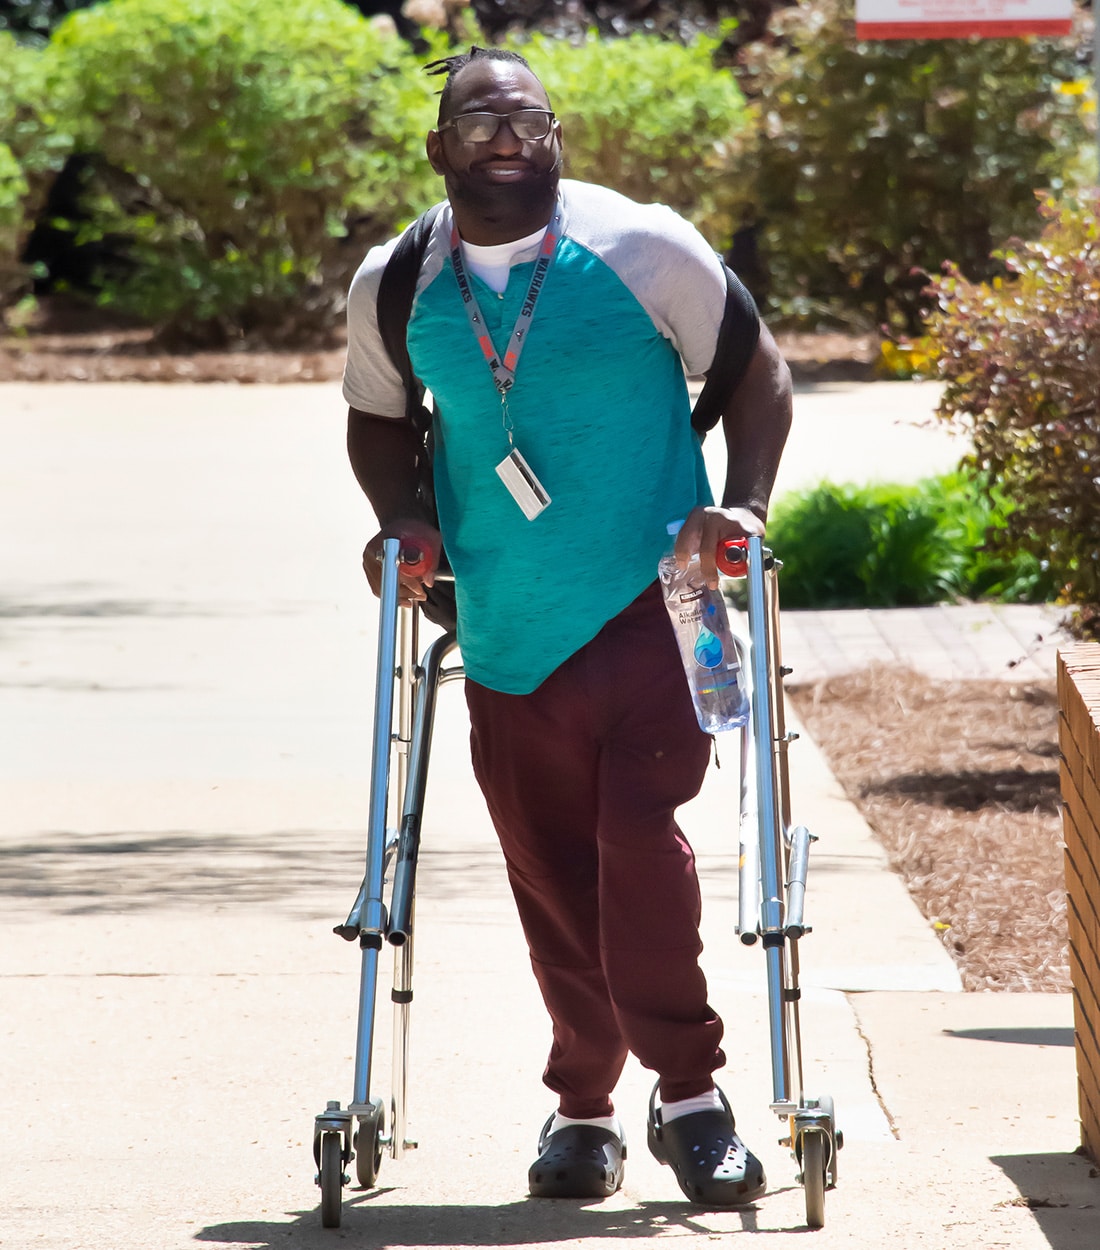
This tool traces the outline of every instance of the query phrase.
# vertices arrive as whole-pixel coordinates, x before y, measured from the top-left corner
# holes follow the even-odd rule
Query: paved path
[[[1058,648],[1068,641],[1060,625],[1061,611],[1049,605],[966,604],[914,609],[879,609],[785,612],[783,630],[783,660],[794,669],[791,681],[810,682],[841,674],[873,663],[905,666],[935,680],[989,679],[1007,681],[1054,681]]]
[[[718,1237],[763,1235],[774,1250],[806,1245],[795,1171],[767,1106],[769,1081],[760,955],[732,941],[736,892],[728,828],[733,770],[713,772],[701,797],[682,814],[703,866],[708,975],[728,1028],[726,1085],[745,1135],[767,1162],[772,1192],[752,1211],[694,1212],[643,1147],[648,1074],[629,1066],[618,1095],[631,1143],[626,1189],[606,1204],[534,1203],[523,1196],[534,1133],[550,1106],[538,1079],[547,1036],[483,807],[469,772],[460,695],[444,692],[431,780],[418,921],[411,1128],[422,1147],[399,1162],[386,1159],[377,1191],[350,1194],[342,1230],[320,1231],[308,1148],[314,1113],[350,1092],[357,952],[331,935],[360,878],[373,656],[373,614],[356,563],[372,522],[344,464],[337,388],[101,386],[0,387],[0,425],[8,451],[0,470],[0,890],[0,1053],[6,1128],[0,1147],[0,1246],[105,1250],[192,1247],[391,1247],[709,1245]],[[848,1142],[819,1246],[1076,1250],[1096,1243],[1098,1182],[1079,1158],[1069,997],[960,994],[956,972],[808,738],[793,750],[794,812],[817,832],[804,971],[807,1087],[834,1095]],[[903,462],[918,476],[950,465],[956,451],[940,434],[894,421],[927,408],[929,391],[897,385],[802,392],[785,480],[881,474]],[[785,656],[807,673],[815,657],[785,626]],[[386,1092],[389,1039],[381,1010],[377,1087]]]

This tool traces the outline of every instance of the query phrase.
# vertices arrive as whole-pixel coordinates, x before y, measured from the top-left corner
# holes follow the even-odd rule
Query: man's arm
[[[379,523],[384,528],[394,522],[408,517],[426,520],[417,497],[417,460],[422,444],[417,432],[408,422],[381,417],[349,407],[348,414],[347,445],[349,459],[356,478],[371,503]]]
[[[429,555],[429,568],[423,577],[401,577],[401,599],[424,599],[424,587],[432,584],[442,545],[438,530],[432,525],[418,496],[418,456],[423,454],[422,439],[408,422],[381,417],[349,407],[347,439],[348,456],[356,478],[372,505],[381,528],[364,550],[364,569],[372,589],[378,594],[380,583],[379,560],[383,538],[398,537]]]
[[[763,522],[766,518],[772,489],[792,420],[792,389],[790,372],[769,330],[761,324],[758,343],[745,375],[727,403],[721,418],[727,451],[727,474],[721,503],[724,508],[747,508]]]
[[[715,554],[720,543],[731,538],[762,536],[773,485],[792,420],[792,392],[790,372],[770,332],[761,324],[759,340],[744,377],[726,403],[721,417],[727,452],[727,474],[720,507],[693,509],[676,541],[676,555],[685,563],[695,551],[699,551],[702,572],[711,587],[719,585]]]

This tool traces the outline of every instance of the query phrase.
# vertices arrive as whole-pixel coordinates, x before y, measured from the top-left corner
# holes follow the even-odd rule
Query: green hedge
[[[0,31],[9,31],[22,41],[37,44],[44,43],[53,27],[59,23],[70,12],[87,6],[95,0],[8,0],[0,6]]]
[[[796,7],[777,10],[772,22],[773,41],[745,48],[744,81],[759,125],[741,159],[753,189],[745,198],[745,217],[759,223],[760,246],[769,269],[772,310],[804,322],[837,319],[873,329],[885,323],[904,333],[919,332],[925,277],[953,258],[971,278],[991,277],[990,251],[1000,239],[1034,229],[1034,191],[1080,175],[1081,154],[1092,147],[1082,108],[1083,67],[1075,60],[1076,40],[1011,39],[856,41],[852,0],[802,0]]]
[[[19,254],[24,217],[23,207],[28,193],[28,185],[22,170],[11,149],[6,143],[0,142],[0,308],[10,302],[19,292],[26,278],[14,258]]]
[[[276,10],[258,0],[109,0],[71,15],[55,31],[41,62],[52,85],[53,125],[95,161],[81,204],[83,220],[70,225],[76,243],[105,241],[126,260],[99,274],[101,303],[155,324],[170,338],[223,343],[242,338],[297,343],[326,333],[340,316],[348,277],[366,249],[444,193],[423,154],[424,134],[434,123],[439,82],[421,72],[438,47],[420,59],[338,0],[317,0]],[[732,139],[748,120],[743,99],[729,72],[711,65],[716,41],[701,37],[688,46],[641,34],[615,41],[586,40],[577,46],[538,35],[520,45],[546,84],[566,128],[567,174],[608,184],[637,199],[666,201],[695,221],[718,248],[729,244],[733,186]],[[9,161],[0,167],[5,202],[0,250],[12,254],[20,211],[34,205],[17,195]]]
[[[422,157],[422,137],[431,113],[431,94],[414,58],[396,37],[388,37],[339,0],[272,6],[260,0],[114,0],[74,14],[55,30],[46,53],[60,91],[59,110],[69,117],[80,149],[98,155],[106,172],[88,194],[93,234],[130,238],[131,275],[105,279],[102,302],[189,337],[219,340],[260,333],[267,339],[295,341],[325,333],[340,314],[343,285],[367,244],[385,235],[431,200],[433,179]]]
[[[347,278],[369,245],[390,233],[443,192],[423,155],[423,136],[434,120],[437,81],[424,76],[420,59],[341,0],[310,0],[277,8],[254,0],[108,0],[69,15],[40,56],[0,33],[0,301],[27,284],[14,259],[41,209],[50,178],[71,148],[94,159],[76,240],[108,239],[130,262],[102,275],[101,301],[182,337],[223,343],[246,338],[297,343],[323,335],[339,320]],[[991,272],[990,240],[1028,229],[1034,184],[1068,175],[1082,141],[1078,69],[1065,58],[1069,45],[1027,40],[855,43],[847,0],[809,0],[776,16],[778,44],[746,48],[743,80],[753,100],[749,110],[731,73],[712,64],[717,39],[701,36],[687,46],[647,35],[572,43],[537,35],[518,44],[545,82],[565,127],[567,174],[605,183],[637,199],[665,201],[694,220],[715,247],[725,249],[738,226],[755,219],[771,274],[772,310],[811,320],[822,314],[911,329],[921,306],[919,265],[934,271],[950,255],[968,275]]]
[[[44,58],[37,49],[20,46],[9,33],[0,30],[0,315],[31,288],[31,275],[19,261],[31,229],[44,204],[51,180],[64,162],[72,146],[71,134],[51,103],[52,93]]]
[[[742,92],[728,70],[714,68],[713,55],[720,41],[700,35],[686,45],[636,33],[621,39],[601,40],[591,36],[578,45],[538,35],[514,46],[524,54],[545,86],[563,125],[566,175],[607,185],[638,201],[666,203],[692,220],[716,248],[727,249],[731,240],[738,179],[732,144],[750,123]]]

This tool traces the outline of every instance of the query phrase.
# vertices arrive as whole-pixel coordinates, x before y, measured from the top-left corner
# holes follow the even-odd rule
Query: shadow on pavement
[[[354,1193],[344,1201],[340,1230],[321,1228],[319,1210],[296,1212],[295,1222],[245,1221],[208,1226],[195,1234],[196,1242],[268,1250],[289,1245],[306,1250],[332,1246],[346,1236],[366,1250],[408,1247],[500,1247],[579,1243],[591,1238],[647,1239],[690,1234],[705,1237],[726,1236],[729,1232],[759,1232],[755,1207],[722,1212],[723,1221],[734,1221],[719,1235],[704,1212],[693,1212],[681,1202],[643,1202],[626,1209],[610,1209],[602,1203],[587,1205],[581,1201],[530,1199],[499,1205],[384,1205],[372,1200],[387,1192],[383,1189],[370,1194]],[[781,1231],[809,1232],[804,1226]]]
[[[77,600],[61,602],[14,602],[10,600],[0,599],[0,619],[79,618],[109,618],[151,616],[185,616],[202,615],[190,604],[155,604],[149,601],[129,600]]]
[[[1075,1043],[1075,1036],[1073,1027],[1000,1027],[996,1028],[980,1028],[961,1030],[944,1030],[948,1036],[968,1040],[989,1041],[1025,1045],[1073,1047]]]
[[[21,620],[25,619],[72,618],[108,619],[142,617],[199,617],[235,615],[244,610],[240,605],[226,607],[207,604],[200,605],[190,600],[161,600],[111,597],[102,595],[100,586],[92,583],[58,583],[53,585],[36,585],[24,595],[0,594],[0,619]]]
[[[333,924],[344,918],[364,875],[365,834],[354,830],[285,829],[249,835],[171,830],[142,833],[102,832],[82,835],[65,830],[47,830],[26,841],[0,844],[0,900],[8,914],[29,909],[40,915],[92,915],[103,912],[141,914],[169,905],[263,906],[287,914],[332,915]],[[505,877],[504,861],[495,843],[421,848],[417,876],[418,897],[442,902],[503,894]],[[736,903],[737,877],[729,870],[730,856],[699,855],[699,863],[708,877],[708,899]]]
[[[244,835],[165,831],[141,835],[114,833],[79,835],[64,831],[44,832],[33,840],[0,846],[0,897],[7,911],[29,907],[39,914],[86,915],[104,911],[140,913],[172,904],[184,906],[214,902],[224,905],[274,904],[290,911],[306,899],[312,908],[318,894],[331,899],[336,909],[352,903],[364,872],[363,835],[348,831],[275,830],[262,834]],[[496,886],[503,870],[496,847],[422,850],[418,880],[425,896],[443,899],[470,896]]]
[[[1051,1153],[1043,1154],[993,1157],[992,1162],[1002,1169],[1020,1192],[1018,1204],[1029,1209],[1052,1250],[1089,1250],[1097,1244],[1098,1208],[1100,1204],[1100,1170],[1085,1156],[1079,1153]]]

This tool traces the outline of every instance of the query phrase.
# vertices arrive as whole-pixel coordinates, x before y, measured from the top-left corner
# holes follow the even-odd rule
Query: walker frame
[[[372,758],[365,876],[346,920],[333,931],[361,948],[358,1020],[352,1099],[345,1108],[333,1100],[314,1120],[313,1148],[323,1227],[339,1227],[343,1193],[352,1161],[361,1188],[374,1186],[385,1153],[398,1160],[417,1145],[407,1135],[415,882],[437,694],[441,685],[464,676],[461,664],[446,664],[458,645],[452,632],[432,640],[419,663],[419,609],[398,606],[400,540],[388,538],[383,544]],[[762,944],[766,966],[773,1111],[787,1127],[781,1143],[790,1147],[799,1167],[809,1228],[825,1225],[825,1191],[837,1183],[837,1153],[843,1142],[830,1096],[809,1097],[803,1089],[798,943],[811,931],[803,916],[812,835],[804,825],[791,826],[788,751],[797,736],[785,729],[782,680],[790,671],[781,664],[777,573],[781,566],[759,537],[739,541],[718,560],[723,570],[746,579],[749,639],[737,641],[752,686],[749,730],[741,732],[739,840],[739,938],[744,945]],[[387,943],[394,948],[392,1080],[389,1106],[371,1092],[376,1005],[382,952]]]

